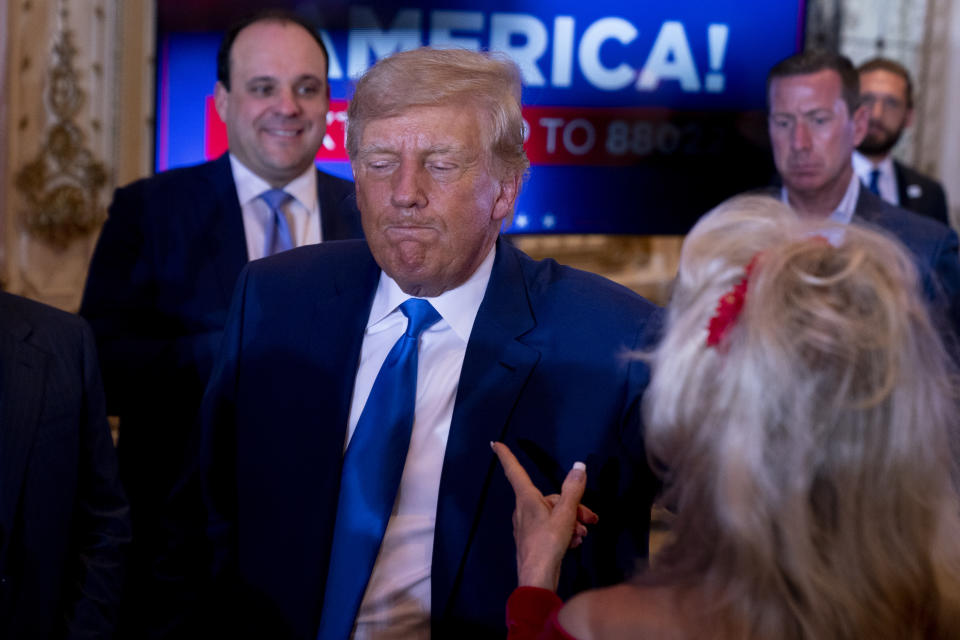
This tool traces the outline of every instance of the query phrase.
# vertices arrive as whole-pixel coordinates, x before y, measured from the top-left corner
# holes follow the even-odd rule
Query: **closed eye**
[[[395,167],[396,161],[388,159],[372,159],[365,163],[368,169],[376,171],[385,171]]]

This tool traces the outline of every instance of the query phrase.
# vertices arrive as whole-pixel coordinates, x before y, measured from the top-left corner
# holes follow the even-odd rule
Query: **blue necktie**
[[[879,190],[879,186],[880,170],[875,168],[870,173],[870,178],[868,187],[870,191],[879,196],[880,194]]]
[[[377,376],[344,455],[337,513],[318,640],[343,640],[349,637],[372,571],[396,497],[409,445],[414,418],[419,335],[441,318],[427,300],[412,298],[400,305],[400,310],[409,320],[406,330],[391,349]]]
[[[285,216],[281,208],[282,204],[292,197],[281,189],[269,189],[258,196],[269,206],[271,218],[265,228],[264,257],[293,248],[292,235]]]

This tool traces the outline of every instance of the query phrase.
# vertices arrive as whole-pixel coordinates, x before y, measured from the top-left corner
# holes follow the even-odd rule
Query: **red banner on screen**
[[[528,132],[525,148],[532,165],[631,166],[654,157],[708,154],[722,146],[724,130],[712,127],[704,120],[685,112],[680,120],[680,113],[669,109],[656,108],[610,107],[602,108],[535,106],[522,109]],[[327,118],[327,129],[323,144],[315,158],[319,161],[347,161],[348,157],[344,146],[347,100],[332,100]],[[213,96],[208,96],[206,103],[206,130],[205,151],[207,159],[214,159],[228,148],[226,129],[215,110]]]

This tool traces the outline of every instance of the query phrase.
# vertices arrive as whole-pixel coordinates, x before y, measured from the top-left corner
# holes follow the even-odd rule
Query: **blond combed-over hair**
[[[666,582],[710,605],[702,620],[718,637],[811,639],[960,637],[960,497],[957,490],[957,383],[951,361],[921,299],[918,273],[904,247],[884,233],[856,225],[830,228],[799,220],[786,206],[766,196],[745,196],[724,203],[699,221],[685,242],[664,338],[653,356],[653,375],[645,400],[648,453],[665,475],[666,501],[676,509],[675,537],[646,579]],[[758,256],[749,278],[743,309],[718,346],[706,346],[707,328],[721,298],[741,280],[753,256]]]
[[[372,120],[396,116],[413,107],[459,105],[476,107],[486,122],[485,141],[492,156],[494,173],[501,179],[514,176],[522,177],[530,165],[524,149],[524,126],[521,109],[521,76],[516,64],[504,55],[457,49],[422,48],[399,52],[380,60],[359,79],[348,109],[347,150],[352,160],[356,160],[365,125]]]

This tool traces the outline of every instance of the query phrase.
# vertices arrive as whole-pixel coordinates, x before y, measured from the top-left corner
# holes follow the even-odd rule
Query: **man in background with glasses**
[[[935,219],[949,225],[948,211],[944,191],[940,183],[916,171],[892,157],[892,150],[914,118],[912,82],[907,68],[892,60],[879,57],[867,61],[858,67],[862,103],[869,116],[868,131],[853,155],[854,170],[863,183],[872,191],[890,203]]]

